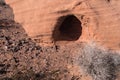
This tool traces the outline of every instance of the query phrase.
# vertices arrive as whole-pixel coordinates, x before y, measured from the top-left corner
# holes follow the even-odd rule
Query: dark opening
[[[56,26],[53,32],[53,37],[54,41],[73,41],[78,40],[82,33],[82,28],[81,23],[78,18],[73,15],[68,15],[70,16],[62,17],[61,17],[59,21],[62,21],[62,23],[59,22],[58,24],[60,25]]]

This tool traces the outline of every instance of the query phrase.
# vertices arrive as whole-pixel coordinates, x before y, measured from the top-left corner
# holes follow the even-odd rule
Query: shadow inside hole
[[[52,37],[54,41],[75,41],[79,39],[82,33],[82,28],[81,23],[79,19],[73,15],[67,15],[69,16],[60,17],[62,18],[58,19],[58,22],[53,32],[53,33]]]

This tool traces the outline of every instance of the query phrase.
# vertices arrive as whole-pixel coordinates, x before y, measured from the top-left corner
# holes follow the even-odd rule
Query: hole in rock
[[[109,2],[112,0],[107,0]]]
[[[58,23],[53,32],[53,33],[52,37],[54,41],[75,41],[79,39],[82,33],[82,28],[81,23],[79,19],[73,15],[67,15],[69,16],[60,17],[62,18],[58,19]]]

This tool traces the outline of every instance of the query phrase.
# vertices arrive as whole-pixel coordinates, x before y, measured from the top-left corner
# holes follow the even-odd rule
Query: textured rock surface
[[[118,0],[69,0],[63,0],[59,1],[53,0],[52,1],[48,0],[40,0],[36,2],[37,1],[31,0],[6,0],[7,3],[13,8],[15,15],[15,19],[16,21],[21,23],[25,29],[28,34],[33,37],[39,39],[41,38],[40,42],[49,43],[52,41],[52,37],[53,31],[56,26],[56,24],[59,25],[61,25],[61,23],[57,23],[57,22],[61,22],[65,19],[59,20],[60,17],[65,16],[71,14],[75,15],[81,22],[82,28],[82,34],[78,40],[77,41],[77,42],[82,41],[82,42],[91,41],[95,41],[99,43],[103,46],[106,46],[107,48],[116,49],[120,49],[120,35],[119,37],[120,31],[119,32],[120,28],[119,26],[120,24],[119,22],[120,18],[120,13],[119,15],[120,9],[120,1]]]
[[[116,11],[114,15],[112,10],[113,6],[116,8],[118,5],[115,3],[119,0],[98,0],[100,1],[91,0],[67,1],[69,0],[63,1],[55,1],[54,3],[51,1],[46,1],[42,0],[37,3],[32,0],[27,1],[23,0],[19,0],[7,1],[12,7],[11,8],[3,2],[5,0],[0,0],[0,9],[2,14],[0,16],[0,80],[120,80],[120,52],[109,50],[103,48],[104,45],[111,49],[118,49],[120,48],[114,44],[118,45],[119,35],[117,31],[119,29],[117,28],[119,24],[115,25],[114,20],[115,22],[119,17],[116,17]],[[48,46],[44,47],[44,45],[38,45],[26,34],[26,30],[30,37],[31,36],[40,43],[52,44],[52,39],[58,43],[62,43],[64,46],[55,44],[52,46]],[[14,16],[13,15],[12,8],[13,8],[15,15],[15,19],[22,24],[24,28],[18,23],[13,20]],[[114,32],[116,30],[115,34],[107,35]],[[97,44],[95,43],[101,43],[102,47]],[[21,12],[16,13],[19,9]],[[108,24],[111,28],[107,28]],[[80,43],[82,42],[89,42],[87,43]],[[59,3],[58,7],[55,6]],[[47,5],[43,5],[44,2]],[[68,45],[64,44],[68,43]],[[115,10],[118,11],[120,10]]]
[[[0,1],[0,5],[3,5],[1,6],[0,7],[0,20],[4,19],[13,20],[14,18],[13,12],[12,8],[9,7],[9,5],[5,5],[7,4],[2,1]]]
[[[78,75],[78,76],[71,75],[67,66],[71,64],[72,66],[72,56],[69,55],[68,51],[63,50],[63,51],[58,49],[60,48],[55,46],[47,48],[41,47],[38,45],[32,40],[28,36],[25,31],[20,24],[16,23],[13,19],[14,18],[9,19],[9,17],[4,17],[5,18],[1,18],[0,23],[0,80],[54,80],[58,79],[58,80],[62,79],[66,80],[75,79],[81,76]],[[5,13],[1,15],[4,16],[6,16],[6,14],[4,11],[4,7],[7,4],[3,5],[0,4],[0,7],[2,7],[2,11]],[[12,17],[13,13],[11,12],[10,14],[9,11],[7,15],[8,15],[12,14],[11,17]],[[9,7],[7,7],[8,10],[13,10]],[[59,54],[62,53],[64,54]]]

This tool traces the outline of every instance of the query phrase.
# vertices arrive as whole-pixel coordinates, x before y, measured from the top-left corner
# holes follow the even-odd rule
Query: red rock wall
[[[58,1],[54,0],[37,0],[39,1],[31,0],[6,0],[7,3],[13,8],[15,16],[15,20],[20,23],[22,24],[26,31],[29,35],[30,36],[34,38],[40,39],[40,42],[47,43],[51,43],[53,38],[52,35],[56,25],[60,25],[64,19],[59,19],[63,16],[69,15],[72,14],[75,16],[80,20],[82,28],[82,34],[79,39],[74,42],[88,42],[93,41],[105,47],[112,49],[120,49],[120,27],[119,28],[120,22],[119,24],[120,16],[120,1],[118,0],[76,0],[70,0],[72,1],[66,0],[62,0]]]

